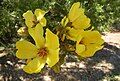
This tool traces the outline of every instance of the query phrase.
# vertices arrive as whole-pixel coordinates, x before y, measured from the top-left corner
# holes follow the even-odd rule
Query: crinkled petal
[[[44,17],[39,21],[40,23],[43,27],[47,25],[46,24],[47,22],[45,17]]]
[[[16,44],[16,49],[18,49],[16,53],[16,56],[21,59],[28,59],[36,57],[37,53],[37,47],[31,43],[25,40],[21,40],[23,41],[18,41]]]
[[[49,49],[48,48],[49,52],[47,56],[47,61],[46,62],[50,68],[51,67],[54,66],[59,60],[59,49]]]
[[[78,55],[85,51],[85,45],[81,44],[76,44],[76,51],[75,51]]]
[[[46,12],[40,9],[36,9],[34,14],[35,14],[38,21],[40,21],[44,16]]]
[[[46,47],[51,48],[49,49],[54,49],[55,50],[59,48],[59,41],[58,36],[53,33],[48,29],[46,29]]]
[[[33,73],[37,73],[41,71],[41,70],[44,66],[46,62],[46,59],[44,58],[37,57],[35,58],[29,62],[26,66],[24,66],[23,70],[27,73],[32,74]]]
[[[96,51],[97,51],[103,48],[103,46],[98,45],[100,46],[93,44],[89,45],[86,46],[86,50],[78,55],[81,55],[79,56],[86,57],[90,57],[94,55]]]
[[[37,47],[40,48],[44,46],[45,42],[45,40],[43,36],[44,31],[42,26],[40,25],[42,24],[37,24],[36,27],[32,28],[29,28],[28,31],[30,35],[31,35],[35,42]]]
[[[91,44],[95,44],[102,45],[104,42],[105,41],[101,38],[101,34],[97,31],[86,31],[83,33],[84,39],[82,39],[82,40],[85,45]]]
[[[79,17],[73,22],[72,23],[73,28],[78,29],[85,29],[89,27],[90,27],[90,19],[85,16],[86,15],[82,15]]]
[[[80,6],[80,2],[77,2],[73,4],[69,12],[68,17],[70,19],[70,23],[71,22],[75,21],[78,17],[84,14],[84,8],[83,10]]]

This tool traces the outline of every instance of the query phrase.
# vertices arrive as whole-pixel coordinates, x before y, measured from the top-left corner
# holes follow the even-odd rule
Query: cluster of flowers
[[[30,10],[29,10],[23,14],[24,20],[25,18],[25,23],[28,29],[28,32],[35,42],[35,45],[28,41],[23,39],[24,40],[17,41],[16,46],[17,49],[16,56],[21,59],[27,59],[26,64],[23,68],[24,71],[30,74],[40,72],[43,67],[44,67],[47,62],[47,64],[49,67],[53,67],[59,60],[59,56],[60,44],[59,40],[63,40],[61,42],[65,40],[66,39],[73,41],[76,43],[75,47],[75,51],[78,56],[85,57],[89,57],[93,56],[95,52],[103,48],[102,44],[104,43],[103,39],[101,38],[101,34],[97,31],[87,30],[88,27],[90,27],[90,20],[84,13],[84,9],[81,7],[79,2],[77,2],[73,4],[67,16],[64,17],[61,21],[61,28],[57,30],[57,34],[52,33],[47,27],[44,36],[44,31],[43,27],[45,27],[47,22],[44,16],[46,13],[46,12],[40,9],[36,9],[34,13]],[[19,34],[22,34],[24,31],[21,27],[18,31]]]

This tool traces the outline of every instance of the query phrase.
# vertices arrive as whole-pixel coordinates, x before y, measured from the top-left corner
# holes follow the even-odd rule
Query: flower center
[[[39,49],[38,48],[38,53],[37,53],[39,57],[45,57],[48,53],[48,51],[46,47],[43,48]]]

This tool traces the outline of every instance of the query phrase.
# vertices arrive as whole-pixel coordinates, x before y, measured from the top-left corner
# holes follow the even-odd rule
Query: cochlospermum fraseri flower
[[[44,43],[43,44],[39,44],[35,45],[25,40],[18,41],[16,44],[16,48],[18,49],[16,53],[16,56],[21,59],[28,59],[30,60],[26,62],[28,63],[24,66],[23,70],[28,73],[30,74],[35,73],[36,73],[40,72],[42,68],[43,68],[46,63],[47,63],[49,67],[51,67],[55,65],[59,60],[59,40],[57,36],[58,35],[53,34],[49,29],[46,29],[46,35],[45,39],[41,40],[39,40],[39,39],[34,42]],[[39,37],[39,36],[41,37],[40,31],[39,33],[38,31],[36,36]],[[38,29],[36,28],[35,28],[36,30]],[[41,42],[42,41],[44,42]]]
[[[23,14],[24,20],[25,18],[25,23],[28,28],[28,31],[30,35],[31,35],[34,40],[37,46],[39,46],[43,44],[43,41],[41,40],[44,40],[43,34],[44,32],[43,31],[43,27],[46,26],[47,21],[46,20],[44,16],[46,13],[45,11],[40,9],[36,9],[33,15],[33,12],[30,10],[29,10]],[[39,33],[40,36],[38,36]],[[40,33],[41,31],[41,35]]]
[[[61,24],[66,30],[65,34],[66,32],[66,37],[71,40],[75,41],[77,40],[73,37],[75,36],[71,34],[76,34],[77,32],[77,35],[79,31],[82,31],[87,28],[90,27],[90,20],[84,13],[84,9],[80,6],[80,2],[77,2],[73,4],[67,16],[66,16],[62,19]]]
[[[76,46],[76,51],[75,52],[82,57],[90,57],[94,55],[96,51],[97,51],[103,48],[102,43],[103,45],[104,41],[101,37],[101,34],[97,31],[82,31],[77,41]]]
[[[37,24],[41,24],[42,26],[46,26],[46,20],[44,16],[46,13],[46,12],[40,9],[36,9],[33,15],[33,12],[30,10],[29,10],[23,14],[23,16],[25,20],[25,24],[26,24],[28,28],[32,28],[30,27],[34,28]]]

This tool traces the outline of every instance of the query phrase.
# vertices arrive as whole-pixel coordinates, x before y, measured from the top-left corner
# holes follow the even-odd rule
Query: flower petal
[[[32,20],[30,21],[34,20],[34,15],[31,10],[29,10],[23,14],[23,16],[25,19],[26,20]]]
[[[18,49],[16,53],[16,56],[21,59],[27,59],[34,58],[37,54],[37,47],[31,43],[25,40],[21,40],[23,41],[18,41],[16,44],[16,48]]]
[[[33,21],[35,21],[35,17],[31,10],[29,10],[23,14],[24,20],[25,18],[25,22],[27,26],[28,27],[32,27],[34,25]]]
[[[46,61],[45,57],[44,59],[39,57],[37,57],[35,58],[29,62],[26,66],[24,66],[23,70],[27,73],[32,74],[33,73],[37,73],[41,71],[41,70],[44,66],[46,62]]]
[[[29,28],[28,31],[30,35],[31,35],[35,42],[37,47],[40,48],[44,46],[45,42],[45,40],[43,36],[44,31],[42,26],[40,25],[42,24],[37,24],[36,27],[32,28]]]
[[[105,42],[104,41],[101,37],[101,34],[97,31],[85,31],[83,34],[84,39],[82,39],[82,41],[85,45],[92,44],[96,44],[101,45]]]
[[[28,28],[30,28],[34,26],[35,24],[34,25],[33,21],[27,20],[25,20],[25,23]]]
[[[90,57],[94,55],[96,51],[97,51],[103,48],[103,46],[98,45],[100,46],[93,44],[89,45],[86,46],[86,50],[78,55],[81,55],[79,56],[86,57]]]
[[[70,23],[71,22],[75,21],[78,17],[84,14],[84,8],[83,10],[80,6],[80,2],[77,2],[73,4],[69,12],[68,17],[70,19]]]
[[[89,27],[90,27],[90,19],[85,16],[86,15],[81,15],[81,16],[77,18],[73,23],[72,21],[72,26],[76,29],[85,29]]]
[[[46,12],[40,9],[36,9],[34,14],[35,14],[38,21],[40,21],[44,16]]]
[[[48,29],[46,29],[46,47],[51,48],[49,49],[54,49],[55,50],[59,48],[59,41],[58,36],[54,34]]]
[[[71,40],[76,41],[80,39],[80,36],[82,39],[81,33],[85,30],[77,30],[73,28],[67,27],[66,29],[68,30],[67,35],[66,37]]]
[[[85,45],[81,44],[76,44],[76,51],[75,51],[78,55],[85,51]]]
[[[45,17],[44,17],[39,21],[40,23],[43,27],[47,25],[46,24],[47,22]]]
[[[59,60],[59,49],[49,49],[48,48],[49,52],[47,56],[47,61],[46,62],[50,68],[51,67],[54,66]]]

